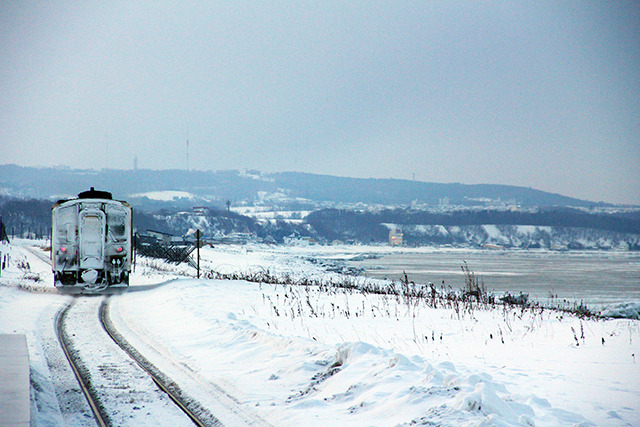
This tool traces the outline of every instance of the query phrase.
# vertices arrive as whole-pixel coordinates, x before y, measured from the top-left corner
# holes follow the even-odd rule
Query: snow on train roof
[[[113,199],[112,193],[105,191],[100,190],[96,190],[92,186],[89,190],[79,193],[77,198],[71,199],[62,199],[53,204],[53,208],[67,202],[77,202],[82,200],[91,199],[95,199],[108,200],[119,203],[129,206],[128,202]]]
[[[79,199],[113,199],[112,194],[112,193],[105,191],[97,190],[96,191],[94,187],[91,187],[90,190],[79,193],[78,196]]]

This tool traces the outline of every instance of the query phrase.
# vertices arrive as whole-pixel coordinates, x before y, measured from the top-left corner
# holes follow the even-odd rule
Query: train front
[[[77,199],[60,201],[52,207],[52,266],[56,288],[65,293],[94,293],[125,290],[128,286],[131,267],[132,245],[132,209],[126,202],[113,200],[110,193],[92,189],[79,194]]]

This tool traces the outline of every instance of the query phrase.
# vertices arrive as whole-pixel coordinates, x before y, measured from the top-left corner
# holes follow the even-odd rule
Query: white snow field
[[[178,383],[193,384],[193,376],[207,386],[191,390],[193,396],[206,402],[206,388],[221,390],[247,411],[246,420],[260,420],[275,425],[549,425],[640,425],[640,321],[628,319],[588,320],[549,310],[542,312],[520,308],[484,310],[457,304],[434,307],[390,295],[366,294],[356,290],[253,283],[241,280],[195,279],[193,268],[165,264],[157,260],[139,259],[129,293],[112,297],[111,314],[116,327],[153,362],[157,358]],[[56,294],[48,265],[27,249],[32,242],[26,241],[0,246],[1,252],[11,254],[12,263],[0,278],[0,333],[26,333],[29,345],[33,378],[39,387],[33,402],[36,424],[61,424],[64,416],[52,390],[57,379],[40,350],[50,341],[43,323],[53,324],[52,315],[69,297]],[[203,266],[225,273],[263,270],[293,277],[339,278],[304,258],[315,249],[257,246],[202,248]],[[337,258],[351,251],[345,247],[335,250]],[[180,377],[180,370],[189,372],[190,379]],[[154,288],[145,285],[165,283]]]

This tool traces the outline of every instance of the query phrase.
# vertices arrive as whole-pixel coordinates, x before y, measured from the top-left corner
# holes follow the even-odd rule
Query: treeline
[[[390,209],[377,212],[360,212],[347,210],[327,209],[317,211],[307,215],[307,221],[319,234],[327,239],[355,239],[365,242],[374,241],[378,242],[387,240],[389,230],[381,224],[462,226],[479,225],[522,225],[583,228],[633,234],[640,234],[640,218],[636,215],[601,214],[591,213],[569,208],[544,209],[537,212],[526,212],[495,210],[463,211],[440,213],[399,209]]]
[[[9,236],[38,237],[48,236],[50,231],[51,223],[51,210],[52,204],[50,201],[33,199],[22,199],[6,198],[0,197],[0,217]]]

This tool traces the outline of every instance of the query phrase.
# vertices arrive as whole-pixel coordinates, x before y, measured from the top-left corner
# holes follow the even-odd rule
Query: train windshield
[[[56,225],[57,231],[60,240],[69,241],[75,241],[77,233],[78,219],[77,208],[76,204],[71,206],[58,208]]]
[[[108,228],[109,232],[114,240],[119,240],[127,237],[127,233],[127,213],[123,210],[115,208],[110,208],[107,213],[107,220]]]

